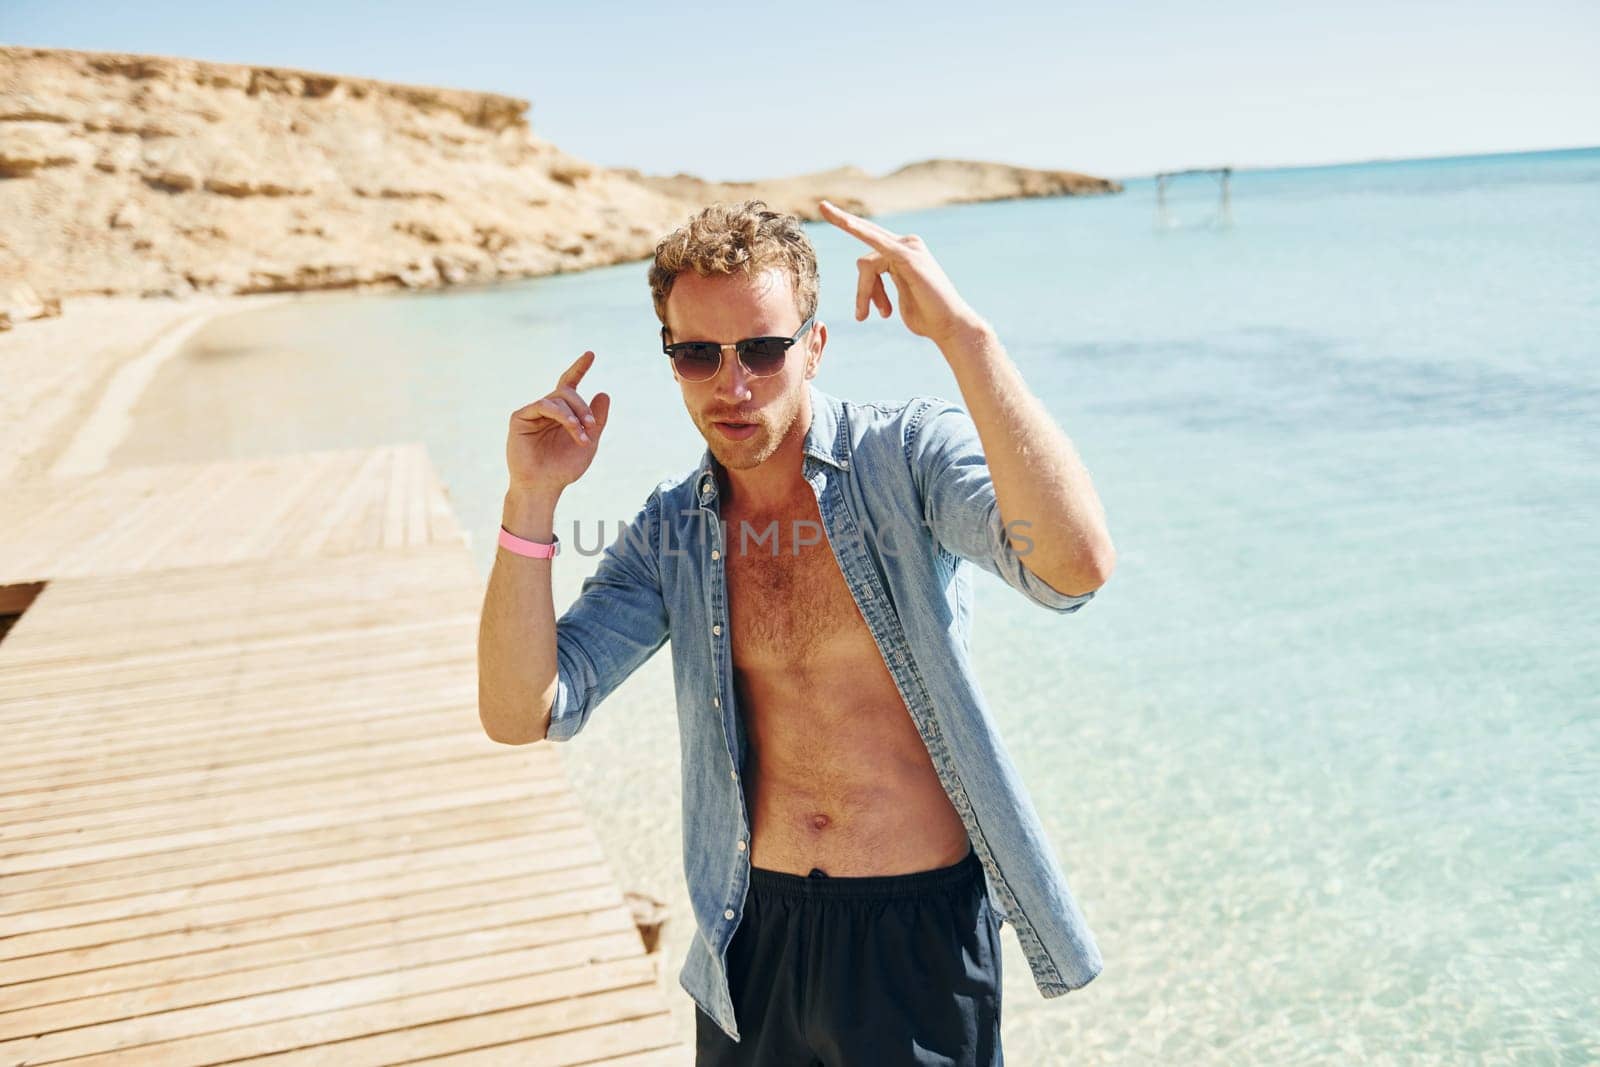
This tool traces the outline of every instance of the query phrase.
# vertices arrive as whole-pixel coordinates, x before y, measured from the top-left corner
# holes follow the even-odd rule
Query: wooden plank
[[[642,1013],[642,1004],[621,1002],[624,993],[637,1002],[648,1001],[647,991],[625,991],[600,995],[618,999],[602,1001],[599,996],[578,999],[573,1006],[564,1008],[569,1014],[568,1024],[604,1013],[640,1012],[636,1017],[549,1033],[549,1023],[544,1016],[533,1014],[545,1006],[529,1008],[523,1016],[506,1022],[540,1027],[540,1036],[424,1059],[417,1062],[454,1067],[493,1067],[510,1062],[549,1065],[571,1065],[611,1061],[615,1055],[646,1047],[658,1055],[670,1048],[675,1039],[670,1015]]]
[[[234,865],[271,869],[279,857],[304,855],[310,863],[324,855],[374,856],[414,843],[420,848],[432,841],[510,836],[526,828],[527,812],[516,812],[501,803],[453,805],[446,809],[407,815],[384,814],[380,822],[339,824],[291,834],[165,850],[159,855],[160,865],[138,856],[7,874],[0,906],[9,912],[14,902],[29,902],[33,892],[46,907],[64,901],[95,899],[105,886],[163,886],[178,878],[204,879]],[[563,813],[577,809],[576,801],[564,796],[538,805],[540,827],[563,828]]]
[[[203,885],[171,886],[149,893],[126,893],[81,904],[0,915],[0,937],[13,937],[53,928],[69,928],[182,910],[187,916],[203,905],[245,899],[258,902],[275,894],[318,893],[317,902],[330,902],[334,895],[322,891],[333,883],[406,885],[416,888],[422,880],[389,881],[441,869],[470,870],[474,878],[498,877],[512,869],[512,861],[536,855],[541,863],[536,869],[547,869],[549,854],[561,849],[588,848],[595,841],[575,811],[565,811],[558,820],[564,824],[523,835],[431,849],[408,849],[407,853],[292,867],[285,872],[257,873],[243,877],[219,877]]]
[[[421,445],[409,443],[376,448],[328,450],[277,457],[198,464],[167,464],[113,469],[89,475],[10,482],[0,494],[0,584],[97,574],[146,572],[256,559],[340,554],[376,548],[403,548],[429,544],[468,544],[449,506],[447,495]]]
[[[225,824],[243,829],[251,819],[274,821],[307,811],[338,809],[337,821],[350,822],[375,817],[401,803],[447,793],[464,781],[472,781],[476,787],[530,786],[546,794],[561,791],[565,783],[557,776],[543,775],[530,784],[520,762],[491,751],[481,751],[471,759],[458,759],[420,768],[375,768],[362,765],[365,755],[352,756],[352,765],[332,778],[239,792],[225,779],[219,780],[201,804],[188,795],[163,803],[153,801],[132,805],[115,815],[99,819],[94,812],[56,815],[46,800],[28,823],[0,826],[0,845],[8,856],[52,849],[59,843],[81,847],[104,842],[190,831]]]
[[[0,1056],[7,1062],[197,1064],[244,1058],[346,1063],[687,1062],[660,985],[661,958],[645,954],[631,912],[551,746],[496,746],[476,719],[476,631],[483,589],[445,495],[421,446],[402,445],[219,464],[167,465],[0,487],[0,574],[43,583],[0,648],[0,921]]]
[[[98,971],[72,976],[77,981],[56,981],[48,984],[70,1000],[39,1003],[30,1009],[8,1001],[8,1010],[0,1014],[0,1040],[113,1021],[135,1012],[166,1011],[298,987],[308,979],[304,951],[297,951],[274,965],[264,952],[262,962],[253,967],[221,971],[205,968],[201,957],[182,957],[182,965],[160,968],[160,985],[129,986],[128,972],[154,971],[147,963],[120,968],[116,980]],[[491,949],[501,952],[559,942],[609,939],[614,935],[637,935],[628,909],[610,905],[594,910],[562,913],[491,932],[475,929],[432,938],[404,941],[387,940],[375,946],[353,951],[323,953],[316,956],[316,982],[379,974],[394,968],[476,958]]]
[[[128,915],[80,925],[27,930],[7,937],[0,944],[0,974],[18,980],[19,969],[36,978],[37,956],[84,947],[99,949],[102,960],[112,943],[137,939],[140,943],[169,935],[176,941],[213,929],[255,924],[268,931],[281,927],[302,928],[314,911],[324,913],[316,921],[348,916],[365,920],[372,911],[394,916],[439,900],[472,899],[472,891],[461,887],[497,885],[549,891],[587,887],[604,881],[603,858],[591,841],[566,841],[559,849],[525,856],[513,854],[482,871],[418,866],[401,882],[382,881],[344,883],[328,877],[307,886],[274,891],[269,884],[259,895],[189,904],[180,909]],[[588,836],[587,827],[575,832]]]
[[[180,464],[29,483],[0,490],[0,573],[43,583],[0,649],[0,887],[0,1056],[11,1062],[210,1062],[254,1055],[303,1062],[580,1062],[684,1053],[659,986],[659,957],[646,956],[631,913],[550,745],[514,749],[488,741],[478,726],[474,643],[483,590],[441,485],[419,445],[222,464]]]
[[[332,767],[344,777],[387,771],[406,771],[455,760],[462,753],[478,754],[480,746],[469,747],[455,737],[441,742],[436,731],[409,731],[402,735],[386,729],[382,737],[357,748],[352,746],[318,749],[297,755],[237,763],[228,771],[228,785],[238,791],[267,786],[309,785],[324,780]],[[76,783],[70,792],[24,786],[20,780],[9,784],[9,791],[0,795],[0,840],[7,824],[34,817],[40,805],[47,805],[51,817],[75,814],[126,812],[146,800],[160,798],[199,801],[215,795],[217,777],[214,764],[201,768],[156,772],[130,779],[102,780],[89,775]],[[535,746],[521,766],[534,775],[548,776],[560,774],[551,746]]]
[[[546,945],[436,964],[402,965],[377,974],[306,984],[269,993],[170,1010],[163,1008],[113,1021],[0,1042],[0,1055],[32,1064],[83,1056],[83,1064],[108,1062],[147,1063],[173,1067],[290,1050],[311,1042],[324,1043],[542,1002],[569,1000],[576,994],[655,983],[652,962],[638,954],[638,935],[630,933]],[[124,1059],[110,1060],[112,1053],[139,1053]]]
[[[683,1044],[675,1044],[664,1048],[596,1059],[577,1061],[586,1066],[592,1064],[607,1067],[694,1067],[695,1050]]]
[[[519,915],[522,921],[581,915],[592,911],[626,907],[613,884],[600,880],[587,885],[566,872],[550,880],[564,884],[558,891],[521,897],[526,879],[505,879],[497,883],[418,894],[381,910],[356,905],[305,912],[195,930],[177,930],[141,938],[3,962],[7,985],[75,976],[84,971],[127,970],[162,976],[160,982],[232,968],[242,959],[273,962],[297,959],[305,972],[314,974],[318,957],[342,946],[409,943],[402,932],[433,936],[471,927],[470,922],[504,914]],[[495,928],[482,940],[491,945],[512,934],[515,927]]]
[[[542,814],[540,831],[460,841],[456,830],[430,847],[413,844],[398,851],[360,853],[347,847],[309,856],[301,851],[269,854],[263,862],[250,863],[251,856],[234,863],[210,864],[202,874],[193,866],[154,869],[141,885],[133,878],[75,884],[53,894],[34,893],[24,909],[21,899],[8,899],[6,907],[13,909],[0,917],[0,938],[53,927],[74,926],[131,914],[143,914],[256,895],[268,890],[290,889],[319,880],[391,877],[410,869],[466,864],[476,871],[484,870],[498,858],[519,851],[544,852],[593,843],[586,833],[576,839],[570,831],[585,829],[579,808],[570,807]]]

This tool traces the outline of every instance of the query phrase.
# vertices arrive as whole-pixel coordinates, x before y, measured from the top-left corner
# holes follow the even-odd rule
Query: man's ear
[[[808,360],[808,365],[805,377],[809,379],[814,377],[821,360],[827,337],[826,327],[823,322],[817,321],[810,332],[816,335],[816,350],[815,357]]]

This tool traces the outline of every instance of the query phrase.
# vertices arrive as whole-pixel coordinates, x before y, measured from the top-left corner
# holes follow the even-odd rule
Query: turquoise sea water
[[[995,325],[1024,376],[1077,445],[1106,507],[1119,567],[1089,607],[1057,618],[981,574],[974,640],[982,684],[1106,957],[1106,971],[1083,990],[1046,1002],[1035,992],[1013,933],[1005,934],[1005,1046],[1012,1063],[1582,1063],[1600,1060],[1600,523],[1600,149],[1233,174],[1231,226],[1217,226],[1213,180],[1186,177],[1169,190],[1170,225],[1158,225],[1152,182],[1131,180],[1119,197],[1001,202],[879,218],[889,228],[922,235],[961,291]],[[500,512],[507,419],[588,347],[598,359],[579,391],[613,393],[613,418],[593,469],[564,499],[561,523],[627,518],[658,478],[692,467],[703,448],[659,351],[642,263],[464,293],[327,298],[261,310],[213,324],[152,385],[116,465],[403,441],[427,444],[487,574]],[[691,933],[679,855],[677,748],[666,655],[657,655],[562,753],[623,883],[668,900],[670,989]],[[893,320],[853,321],[855,239],[817,224],[827,348],[818,384],[859,400],[960,393],[937,351]],[[558,609],[594,561],[572,553],[558,569]]]

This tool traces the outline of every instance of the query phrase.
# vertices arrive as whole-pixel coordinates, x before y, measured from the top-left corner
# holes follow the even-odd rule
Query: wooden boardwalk
[[[476,631],[484,586],[423,449],[403,446],[236,462],[112,470],[80,478],[0,485],[0,613],[31,602],[0,643],[0,1065],[41,1064],[502,1064],[690,1064],[660,985],[660,951],[647,955],[631,911],[549,745],[503,747],[482,734],[476,711]]]

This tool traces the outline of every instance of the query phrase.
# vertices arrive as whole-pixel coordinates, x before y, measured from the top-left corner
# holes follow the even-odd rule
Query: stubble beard
[[[786,424],[776,431],[763,419],[756,419],[757,432],[745,440],[733,440],[725,437],[712,420],[705,422],[701,429],[714,456],[724,468],[743,470],[757,467],[775,453],[779,442],[798,417],[799,413],[797,409],[781,414]]]

